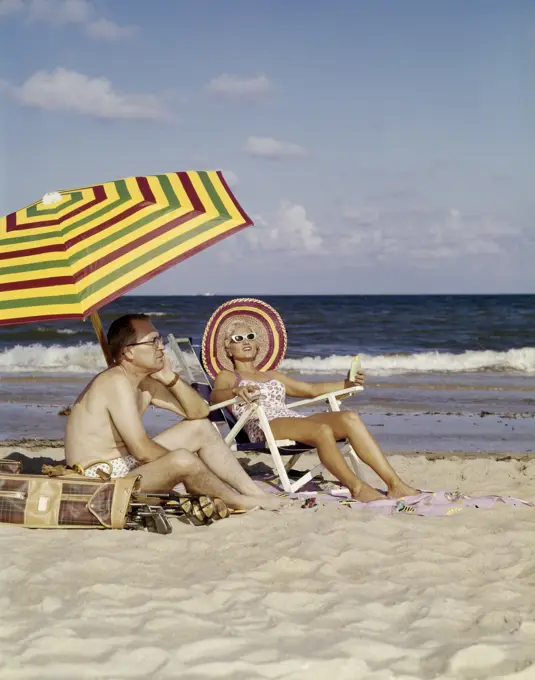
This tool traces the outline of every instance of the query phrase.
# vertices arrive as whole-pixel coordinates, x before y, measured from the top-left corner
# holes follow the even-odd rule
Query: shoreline
[[[526,452],[508,451],[472,451],[424,450],[420,451],[410,450],[391,450],[385,449],[384,453],[388,456],[397,456],[405,458],[424,458],[429,461],[438,460],[458,461],[475,460],[493,460],[499,462],[530,460],[535,459],[535,451]],[[64,439],[31,439],[5,440],[0,440],[0,458],[5,457],[15,448],[19,448],[31,453],[41,453],[45,450],[52,449],[64,449]],[[252,459],[268,455],[256,451],[244,452],[239,455],[245,455]]]
[[[343,400],[342,409],[356,410],[383,450],[390,453],[440,453],[447,456],[458,455],[502,456],[511,453],[522,456],[535,453],[535,386],[513,377],[477,374],[465,377],[469,384],[453,376],[402,376],[380,379],[372,377],[359,395]],[[8,442],[57,441],[64,437],[66,418],[60,413],[77,398],[89,378],[82,376],[19,376],[0,377],[0,447]],[[164,410],[149,408],[142,419],[150,438],[178,422],[176,416]],[[302,410],[305,415],[325,409],[324,404],[315,404]],[[303,377],[309,380],[315,379],[311,374]]]

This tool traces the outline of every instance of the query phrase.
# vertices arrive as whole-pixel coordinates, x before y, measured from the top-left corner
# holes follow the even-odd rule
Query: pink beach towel
[[[466,496],[457,491],[452,492],[444,490],[434,491],[425,491],[415,496],[405,497],[399,500],[387,498],[367,503],[362,503],[349,498],[349,491],[337,483],[313,480],[307,484],[297,493],[289,494],[289,497],[303,501],[303,508],[314,508],[331,503],[338,503],[355,508],[372,510],[382,515],[405,514],[411,514],[425,516],[446,516],[456,514],[468,508],[477,509],[490,509],[499,504],[512,506],[535,507],[534,503],[510,497],[497,495],[477,496]],[[264,490],[276,493],[282,493],[277,477],[267,476],[254,479]]]

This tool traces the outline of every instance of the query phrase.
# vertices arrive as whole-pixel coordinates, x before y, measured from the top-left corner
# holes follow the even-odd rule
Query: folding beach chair
[[[237,421],[228,408],[237,400],[233,399],[210,407],[210,419],[222,434],[233,451],[240,452],[251,452],[270,453],[282,486],[286,492],[296,492],[311,480],[324,466],[320,463],[294,481],[290,480],[289,474],[303,453],[315,451],[315,447],[290,440],[276,440],[273,434],[264,410],[259,402],[253,403]],[[209,403],[213,385],[202,365],[200,344],[194,344],[191,338],[175,338],[171,333],[168,337],[169,344],[177,358],[187,382]],[[339,397],[351,395],[363,390],[361,386],[329,393],[313,398],[288,403],[288,408],[295,408],[326,401],[331,411],[340,411]],[[257,414],[261,426],[265,434],[265,442],[251,442],[243,428],[253,413]],[[355,473],[360,479],[364,479],[361,468],[361,462],[348,440],[344,439],[339,442],[343,454],[348,457]],[[285,466],[282,456],[290,458]]]

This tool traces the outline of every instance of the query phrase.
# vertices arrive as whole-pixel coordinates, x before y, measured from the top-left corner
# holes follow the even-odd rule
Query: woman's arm
[[[277,378],[285,385],[286,389],[287,395],[291,397],[314,398],[330,392],[338,391],[357,386],[362,386],[364,381],[364,375],[361,373],[357,374],[355,381],[346,380],[311,383],[297,380],[286,375],[278,371],[273,371]]]
[[[217,404],[232,399],[237,396],[241,398],[248,403],[254,400],[258,396],[259,392],[254,386],[250,385],[240,386],[236,384],[236,378],[235,374],[229,371],[222,371],[217,375],[210,398],[210,404]]]

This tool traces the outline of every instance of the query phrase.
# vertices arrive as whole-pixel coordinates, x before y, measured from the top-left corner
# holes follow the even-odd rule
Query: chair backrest
[[[213,386],[213,382],[204,369],[202,362],[202,354],[200,342],[195,342],[190,338],[175,338],[171,333],[168,337],[170,346],[177,358],[188,382],[205,400],[209,402]],[[236,424],[236,420],[231,412],[227,408],[223,408],[210,412],[209,419],[219,425],[226,425],[230,430]],[[236,438],[237,443],[247,444],[251,442],[243,429],[238,434]]]

